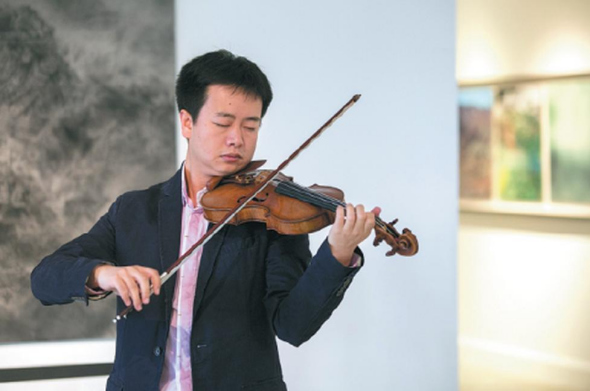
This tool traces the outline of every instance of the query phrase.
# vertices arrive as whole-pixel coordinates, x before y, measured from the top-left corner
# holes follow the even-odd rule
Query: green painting
[[[541,201],[540,118],[540,96],[538,88],[530,86],[509,86],[497,89],[492,118],[492,130],[497,141],[494,159],[494,178],[498,191],[499,198],[508,201]]]
[[[554,202],[577,203],[590,203],[590,80],[582,81],[570,80],[552,83],[548,88],[549,104],[549,117],[551,140],[551,165],[552,197]]]

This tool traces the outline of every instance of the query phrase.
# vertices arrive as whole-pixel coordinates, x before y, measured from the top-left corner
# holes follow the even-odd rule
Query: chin
[[[219,175],[223,176],[230,175],[234,173],[239,171],[247,165],[247,163],[243,162],[237,162],[235,163],[227,163],[222,166],[218,172],[220,173]]]

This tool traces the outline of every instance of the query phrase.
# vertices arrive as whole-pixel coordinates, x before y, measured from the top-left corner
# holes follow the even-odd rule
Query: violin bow
[[[339,118],[353,105],[360,99],[361,94],[356,94],[343,106],[325,123],[285,160],[252,190],[246,197],[245,201],[237,205],[231,210],[217,223],[212,227],[195,243],[184,253],[164,272],[160,276],[162,285],[171,278],[180,268],[189,257],[199,248],[203,246],[216,234],[255,197],[261,191],[274,179],[278,176],[281,171],[290,163],[306,148]],[[113,320],[114,323],[126,317],[129,313],[133,311],[133,306],[129,305],[116,316]],[[153,288],[150,288],[150,297],[153,293]]]

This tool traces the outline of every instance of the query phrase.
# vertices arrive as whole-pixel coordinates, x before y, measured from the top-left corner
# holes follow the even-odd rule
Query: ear
[[[188,140],[191,136],[194,123],[193,119],[190,113],[183,109],[179,112],[180,125],[181,127],[181,132],[184,138]]]

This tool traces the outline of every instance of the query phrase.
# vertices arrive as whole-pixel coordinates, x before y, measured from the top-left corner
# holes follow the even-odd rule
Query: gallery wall
[[[489,1],[483,0],[457,0],[457,78],[463,82],[491,79],[539,76],[557,76],[571,74],[588,73],[590,69],[590,27],[586,20],[590,12],[590,3],[584,0],[566,0],[558,2],[550,0],[523,0],[516,2],[508,0]]]
[[[590,283],[590,220],[586,219],[462,212],[460,216],[459,245],[459,316],[460,376],[462,389],[506,389],[525,384],[532,389],[586,390],[590,385],[590,347],[587,337],[590,333]],[[590,3],[584,0],[569,0],[557,2],[549,0],[508,1],[458,0],[457,5],[457,79],[461,82],[471,82],[580,74],[590,74]]]
[[[342,304],[312,340],[297,349],[284,344],[280,345],[284,375],[290,390],[456,390],[456,271],[457,187],[456,86],[454,76],[455,9],[453,1],[425,0],[414,2],[397,1],[389,2],[317,1],[278,2],[259,0],[247,2],[197,2],[182,0],[177,2],[177,66],[206,51],[224,48],[246,56],[257,62],[269,77],[276,95],[263,122],[257,157],[268,159],[270,168],[276,166],[354,94],[361,93],[363,98],[317,140],[285,171],[303,185],[326,184],[342,188],[350,202],[381,206],[385,220],[400,219],[398,226],[411,228],[420,240],[420,253],[412,258],[384,257],[385,247],[372,248],[369,239],[362,247],[368,261],[350,287]],[[314,237],[314,247],[326,236],[324,231]],[[184,140],[179,140],[178,151],[185,146]]]

